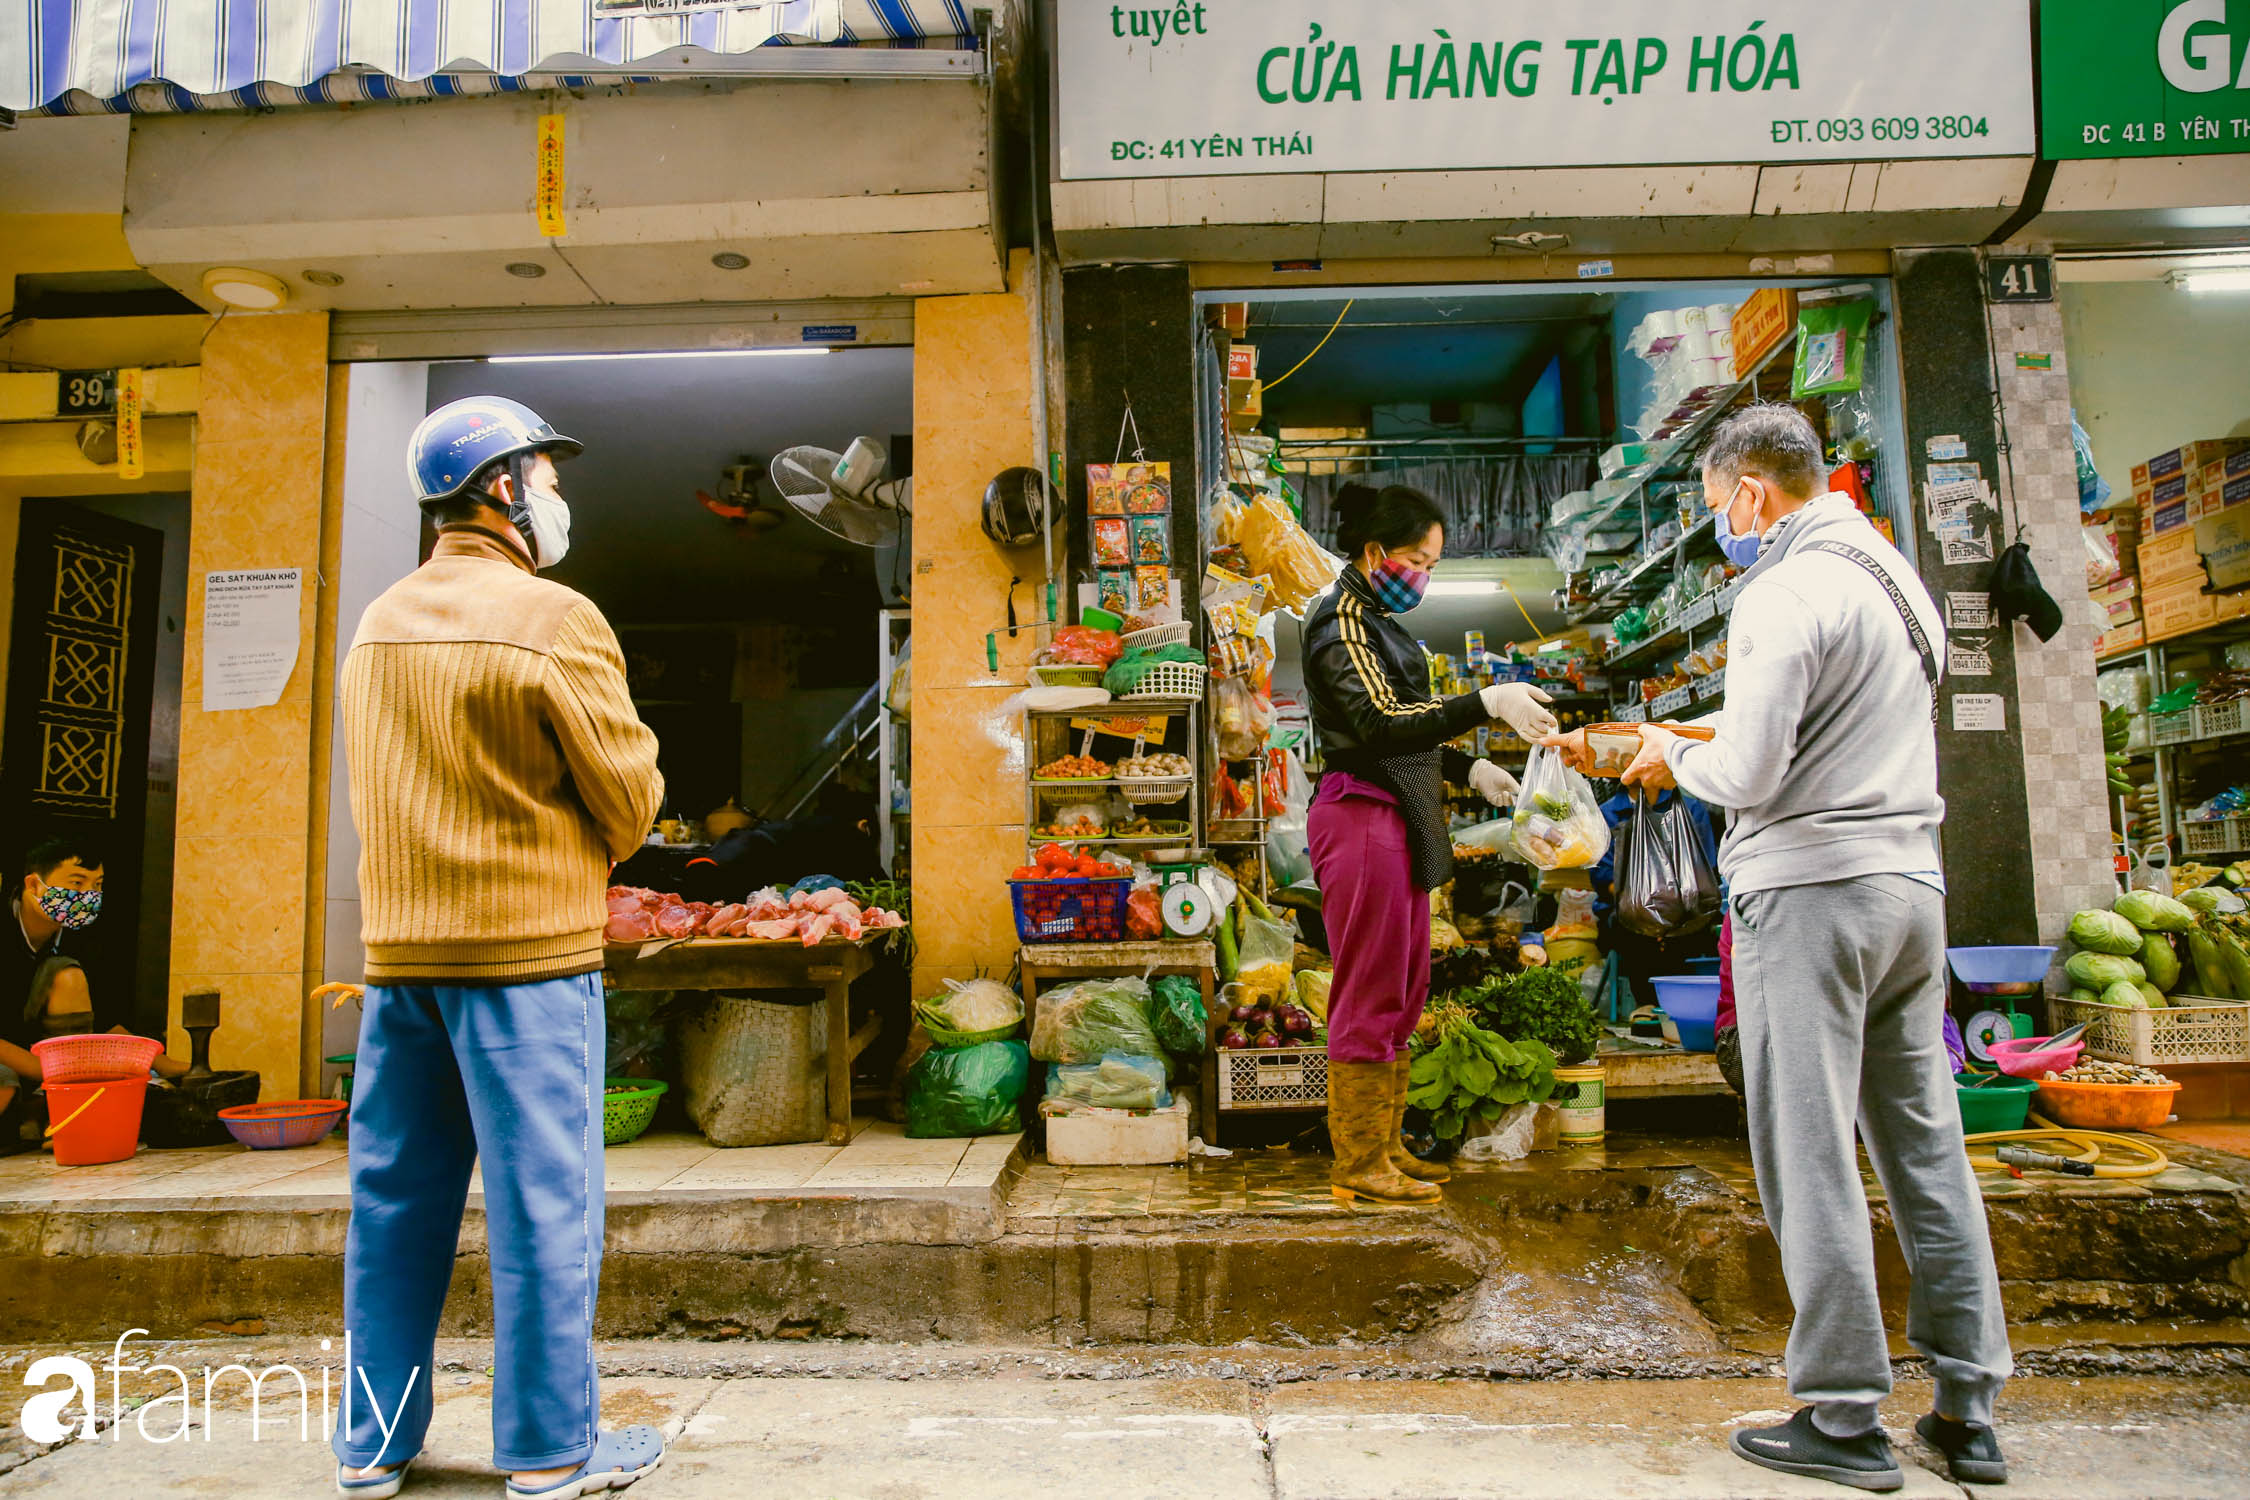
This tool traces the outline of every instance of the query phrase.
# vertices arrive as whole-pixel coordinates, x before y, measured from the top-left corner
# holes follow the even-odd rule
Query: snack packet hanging
[[[1610,833],[1586,778],[1569,769],[1557,750],[1537,745],[1530,753],[1512,821],[1515,845],[1524,859],[1544,870],[1587,868],[1597,863],[1609,847]]]

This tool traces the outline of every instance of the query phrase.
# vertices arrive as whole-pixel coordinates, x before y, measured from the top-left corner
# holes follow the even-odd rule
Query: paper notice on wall
[[[2006,727],[2005,698],[1999,694],[1956,693],[1952,697],[1952,727],[1955,732],[2004,731]]]
[[[203,626],[203,709],[209,711],[265,707],[278,702],[294,669],[299,651],[301,569],[289,568],[206,573]]]
[[[1990,637],[1955,637],[1948,640],[1946,672],[1951,677],[1984,677],[1992,675],[1993,665],[1990,650]]]
[[[1990,593],[1984,592],[1949,592],[1945,595],[1946,623],[1948,631],[1971,630],[1988,630],[1994,628],[1994,616]]]
[[[1987,528],[1977,527],[1966,535],[1940,536],[1941,560],[1944,565],[1955,566],[1991,562],[1995,556],[1991,534]]]

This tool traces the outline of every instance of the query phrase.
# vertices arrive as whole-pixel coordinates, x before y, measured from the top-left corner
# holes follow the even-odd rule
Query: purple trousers
[[[1331,772],[1310,811],[1308,825],[1310,852],[1322,898],[1321,913],[1335,967],[1329,995],[1329,1056],[1335,1062],[1385,1063],[1403,1055],[1428,998],[1431,970],[1429,893],[1411,885],[1403,816],[1386,794],[1354,791],[1325,795],[1338,774]]]

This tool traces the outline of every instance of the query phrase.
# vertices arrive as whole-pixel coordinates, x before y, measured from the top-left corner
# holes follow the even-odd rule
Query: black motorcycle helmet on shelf
[[[1000,545],[1019,546],[1038,542],[1052,525],[1057,509],[1053,489],[1037,469],[1018,465],[1002,471],[990,481],[983,495],[981,525],[988,537]]]

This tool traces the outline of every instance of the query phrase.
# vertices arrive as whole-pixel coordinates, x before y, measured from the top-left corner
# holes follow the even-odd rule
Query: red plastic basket
[[[1133,885],[1129,878],[1070,878],[1062,879],[1009,882],[1018,937],[1027,943],[1050,943],[1118,941],[1125,937],[1128,899]]]
[[[40,1064],[43,1082],[67,1084],[120,1079],[146,1075],[155,1058],[163,1052],[162,1041],[125,1034],[74,1034],[35,1041],[30,1049]]]
[[[220,1110],[218,1116],[238,1142],[254,1149],[294,1148],[315,1143],[327,1135],[342,1117],[347,1107],[342,1100],[308,1099],[244,1105]]]

